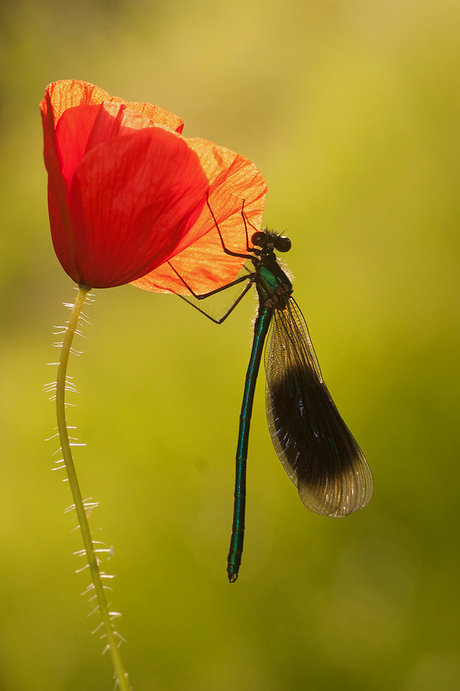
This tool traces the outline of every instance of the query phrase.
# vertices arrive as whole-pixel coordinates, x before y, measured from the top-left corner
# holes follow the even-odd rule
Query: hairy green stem
[[[85,286],[79,286],[78,294],[67,325],[58,366],[56,397],[57,418],[60,441],[67,474],[81,531],[87,559],[97,599],[98,606],[105,629],[107,647],[110,653],[120,691],[129,691],[130,687],[115,636],[111,620],[94,546],[73,460],[67,427],[65,407],[66,373],[71,346],[85,300],[90,289]]]

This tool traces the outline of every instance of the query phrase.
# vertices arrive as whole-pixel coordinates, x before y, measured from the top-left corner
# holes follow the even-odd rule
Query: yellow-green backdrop
[[[115,548],[106,569],[114,574],[112,603],[124,615],[116,627],[125,639],[122,652],[135,691],[453,691],[460,688],[459,614],[460,582],[459,534],[460,492],[459,443],[460,5],[457,0],[170,0],[162,2],[145,0],[17,0],[0,8],[0,281],[0,689],[7,691],[100,691],[113,689],[109,657],[100,657],[103,643],[89,633],[99,622],[82,596],[89,575],[77,574],[80,537],[64,508],[72,501],[59,473],[50,472],[57,441],[45,442],[54,432],[54,409],[41,387],[55,376],[52,330],[68,317],[62,303],[74,300],[74,288],[55,258],[49,238],[39,105],[48,81],[71,78],[88,80],[127,100],[155,102],[186,120],[185,134],[215,140],[256,162],[269,186],[264,223],[288,232],[293,243],[288,263],[296,278],[294,294],[306,317],[328,386],[369,460],[375,476],[375,497],[365,510],[340,522],[317,516],[305,510],[272,449],[265,417],[261,374],[254,411],[249,454],[247,536],[240,580],[230,586],[224,573],[231,518],[236,433],[255,302],[250,296],[223,326],[217,327],[173,296],[149,294],[129,286],[96,292],[81,356],[69,365],[80,395],[71,416],[86,447],[75,452],[84,495],[102,503],[90,517],[95,536]]]

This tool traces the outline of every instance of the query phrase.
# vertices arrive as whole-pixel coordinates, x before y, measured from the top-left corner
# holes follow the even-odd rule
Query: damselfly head
[[[252,235],[251,241],[256,246],[263,248],[270,246],[279,252],[288,252],[291,248],[291,241],[288,237],[279,235],[277,233],[267,230],[262,231],[258,231]]]

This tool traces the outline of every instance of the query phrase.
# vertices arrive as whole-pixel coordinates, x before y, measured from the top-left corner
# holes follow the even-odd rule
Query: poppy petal
[[[242,212],[244,202],[244,214],[249,224],[248,231],[250,237],[252,233],[251,225],[257,229],[261,226],[266,190],[266,184],[261,174],[252,162],[226,148],[202,139],[188,139],[189,143],[199,155],[200,161],[210,180],[208,202],[215,216],[227,248],[235,252],[247,253],[247,241]],[[175,269],[196,294],[203,294],[231,282],[238,274],[245,260],[224,253],[214,221],[207,206],[205,206],[196,224],[187,236],[187,242],[193,234],[198,238],[190,246],[176,249],[177,254],[171,262]],[[137,287],[158,292],[190,293],[168,264],[163,264],[153,271],[132,283]]]
[[[204,206],[208,187],[208,181],[201,167],[199,159],[182,138],[166,128],[152,127],[127,135],[110,139],[95,146],[86,154],[75,170],[68,196],[72,235],[62,236],[62,227],[51,227],[56,253],[64,268],[75,281],[93,287],[111,287],[128,283],[153,269],[174,254],[176,245],[194,224]]]
[[[134,130],[138,130],[157,126],[151,120],[137,112],[131,110],[123,103],[104,103],[97,105],[82,105],[65,111],[57,123],[55,134],[55,148],[63,175],[69,190],[76,167],[82,159],[94,146],[110,139],[127,134],[132,134]]]
[[[58,120],[66,110],[81,105],[99,105],[105,102],[120,103],[152,120],[154,123],[163,125],[179,133],[183,131],[184,121],[176,115],[158,106],[146,103],[129,102],[117,97],[112,97],[105,91],[99,87],[87,82],[78,80],[62,80],[48,85],[43,101],[40,105],[46,124],[45,138],[47,133],[52,135]]]

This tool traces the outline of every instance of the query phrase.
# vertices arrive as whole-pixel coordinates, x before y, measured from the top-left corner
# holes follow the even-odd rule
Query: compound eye
[[[274,244],[276,250],[280,252],[286,252],[290,250],[291,248],[291,241],[288,237],[284,236],[277,236],[275,241]]]
[[[251,242],[256,246],[260,247],[264,247],[267,241],[267,234],[261,231],[258,231],[253,234],[251,238]]]

